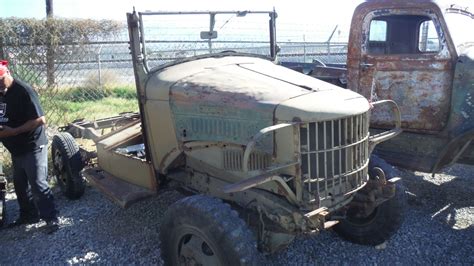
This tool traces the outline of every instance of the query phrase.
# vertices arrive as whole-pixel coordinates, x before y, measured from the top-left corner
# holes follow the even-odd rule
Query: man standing
[[[47,182],[48,166],[47,151],[47,138],[45,132],[45,117],[37,95],[29,85],[12,77],[7,67],[7,61],[0,61],[0,140],[11,154],[13,169],[13,181],[20,209],[20,217],[8,226],[15,226],[34,223],[38,222],[40,218],[46,221],[46,233],[53,233],[59,228],[56,210],[52,193]]]

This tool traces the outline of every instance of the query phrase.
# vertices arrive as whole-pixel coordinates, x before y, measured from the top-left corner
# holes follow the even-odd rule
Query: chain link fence
[[[347,43],[316,42],[280,42],[279,44],[281,49],[279,55],[280,61],[294,62],[305,63],[322,63],[326,65],[345,65],[347,57]]]
[[[101,118],[125,111],[137,111],[138,107],[135,99],[135,95],[133,71],[127,42],[106,42],[98,42],[84,43],[80,45],[74,44],[61,44],[55,47],[53,64],[49,64],[45,57],[41,60],[33,60],[29,55],[31,50],[44,51],[45,46],[2,46],[4,57],[10,62],[10,68],[14,77],[31,84],[38,93],[50,127],[61,126],[79,118],[94,119]]]
[[[84,103],[103,100],[108,97],[113,97],[129,99],[134,98],[135,93],[134,76],[128,41],[97,41],[79,45],[71,44],[62,44],[57,47],[53,67],[53,83],[48,78],[48,65],[46,60],[31,60],[29,56],[31,50],[43,51],[46,47],[14,46],[2,46],[3,58],[7,59],[10,63],[9,67],[13,76],[30,84],[36,89],[41,98],[49,124],[59,126],[81,117],[94,118],[101,118],[105,115],[114,115],[109,113],[101,114],[88,109],[76,110],[73,106],[77,103]],[[326,64],[345,64],[347,52],[347,43],[318,43],[314,42],[300,43],[284,43],[279,43],[280,49],[278,56],[280,61],[299,62],[313,62],[317,60]],[[210,48],[207,42],[203,41],[176,42],[170,43],[162,41],[150,40],[147,47],[151,51],[148,55],[148,60],[151,66],[158,66],[165,63],[190,56],[208,53]],[[213,42],[213,49],[221,51],[229,50],[248,53],[257,53],[261,50],[268,49],[263,42],[241,41],[228,41],[226,42]]]

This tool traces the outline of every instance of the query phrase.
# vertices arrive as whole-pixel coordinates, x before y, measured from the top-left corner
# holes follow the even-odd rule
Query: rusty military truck
[[[210,265],[258,264],[257,246],[263,252],[273,252],[288,245],[297,234],[314,233],[332,227],[345,238],[363,244],[380,244],[396,231],[401,219],[400,191],[395,184],[400,178],[385,176],[382,165],[369,163],[370,154],[377,143],[394,137],[401,132],[398,108],[393,101],[376,102],[375,106],[391,105],[393,111],[393,128],[376,135],[368,135],[371,105],[362,95],[307,76],[278,65],[274,61],[277,51],[274,12],[135,12],[127,14],[131,49],[140,112],[92,121],[78,120],[64,127],[62,132],[54,137],[52,145],[53,168],[62,191],[70,198],[79,198],[84,192],[84,178],[120,205],[126,207],[138,200],[172,187],[191,194],[170,206],[166,212],[160,227],[161,251],[165,263],[173,265],[201,264]],[[173,52],[170,62],[150,67],[154,60],[165,57],[164,52],[151,53],[151,44],[146,40],[145,20],[150,16],[193,16],[193,23],[197,24],[197,17],[204,17],[208,23],[206,27],[187,27],[187,36],[200,36],[205,49]],[[230,29],[230,24],[252,16],[262,17],[268,40],[249,50],[261,51],[264,45],[267,55],[246,54],[221,45],[226,41],[225,30]],[[76,138],[88,138],[94,141],[95,149],[89,150],[77,144]]]
[[[405,1],[394,1],[370,0],[361,4],[355,9],[351,24],[347,55],[347,61],[345,65],[304,64],[282,63],[294,69],[305,69],[310,75],[345,87],[363,95],[369,100],[384,99],[391,99],[397,102],[401,110],[403,134],[376,147],[375,152],[390,163],[410,169],[434,173],[456,162],[474,165],[474,118],[474,107],[472,98],[474,93],[474,36],[472,32],[474,25],[474,16],[470,9],[452,4],[442,9],[436,2],[427,0]],[[383,109],[372,113],[372,128],[379,129],[387,127],[387,114]]]

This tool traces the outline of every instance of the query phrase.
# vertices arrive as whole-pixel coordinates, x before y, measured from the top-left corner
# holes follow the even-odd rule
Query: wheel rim
[[[64,169],[64,163],[62,157],[62,156],[59,150],[57,150],[54,152],[53,159],[53,164],[56,178],[60,186],[63,187],[66,182],[67,177],[65,172]]]
[[[179,265],[219,265],[220,263],[219,259],[215,251],[216,250],[210,242],[202,233],[196,230],[188,228],[181,233],[179,239],[177,249],[177,254],[178,258],[177,260]]]

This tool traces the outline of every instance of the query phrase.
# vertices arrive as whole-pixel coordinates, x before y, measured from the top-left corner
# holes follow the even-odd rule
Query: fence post
[[[102,88],[102,83],[101,66],[101,51],[103,46],[102,43],[99,47],[97,54],[98,73],[98,78],[99,88]]]
[[[303,34],[303,51],[304,53],[303,58],[303,62],[306,63],[306,47],[305,34]]]

